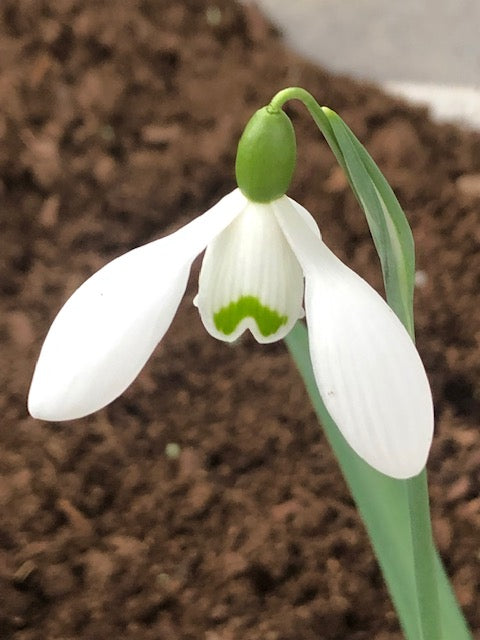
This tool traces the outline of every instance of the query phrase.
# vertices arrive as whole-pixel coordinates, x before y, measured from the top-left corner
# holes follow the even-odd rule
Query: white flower
[[[131,251],[109,263],[89,279],[72,295],[55,319],[45,341],[35,371],[29,397],[29,411],[33,417],[54,421],[78,418],[100,409],[120,395],[134,380],[169,327],[183,295],[193,259],[206,248],[196,301],[203,323],[210,334],[222,340],[233,341],[247,328],[260,343],[272,342],[283,338],[303,314],[302,302],[304,298],[311,357],[318,388],[330,414],[353,449],[376,469],[400,479],[419,473],[425,464],[433,432],[433,409],[428,381],[416,348],[400,321],[380,296],[327,248],[310,213],[285,195],[267,204],[252,203],[237,188],[204,214],[171,235]]]

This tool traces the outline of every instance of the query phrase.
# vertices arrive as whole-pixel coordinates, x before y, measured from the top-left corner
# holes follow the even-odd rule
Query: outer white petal
[[[192,261],[205,247],[208,242],[235,218],[244,206],[245,197],[236,189],[204,214],[173,234],[133,250],[109,263],[85,282],[68,300],[55,319],[43,345],[33,378],[27,407],[33,417],[49,420],[67,420],[81,417],[100,409],[120,395],[135,378],[170,325],[185,289]]]
[[[208,332],[215,337],[227,341],[234,341],[248,328],[256,339],[260,343],[274,342],[285,336],[291,329],[299,317],[303,317],[303,273],[275,217],[272,204],[260,204],[250,202],[236,219],[208,245],[203,261],[199,282],[199,293],[195,302],[199,308],[202,320]]]
[[[401,323],[382,298],[361,278],[340,261],[306,226],[292,208],[280,203],[276,208],[278,220],[304,270],[306,281],[305,301],[312,362],[318,388],[330,414],[353,449],[374,468],[395,478],[406,478],[418,474],[425,465],[433,433],[433,407],[430,389],[424,368],[413,342]]]

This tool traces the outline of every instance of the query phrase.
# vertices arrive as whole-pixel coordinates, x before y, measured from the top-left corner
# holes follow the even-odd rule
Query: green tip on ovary
[[[265,337],[275,334],[281,326],[286,324],[288,320],[287,316],[282,315],[266,306],[262,305],[257,297],[253,296],[243,296],[235,302],[232,302],[214,314],[214,322],[217,330],[227,335],[231,335],[243,319],[250,317],[254,319],[261,334]]]
[[[275,110],[268,106],[257,111],[249,121],[239,141],[236,159],[236,172],[237,184],[246,197],[255,202],[266,203],[281,197],[286,193],[292,178],[296,161],[296,142],[293,126],[289,118],[281,109]]]

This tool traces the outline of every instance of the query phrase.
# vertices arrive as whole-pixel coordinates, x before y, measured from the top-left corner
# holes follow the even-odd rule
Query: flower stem
[[[435,558],[435,549],[432,534],[430,515],[427,476],[425,468],[420,474],[405,481],[406,485],[410,515],[410,524],[416,581],[417,599],[419,613],[420,639],[425,640],[442,640],[438,587],[436,578],[437,574]]]
[[[345,163],[343,159],[343,155],[337,142],[327,117],[318,103],[310,93],[304,89],[299,87],[289,87],[278,92],[271,101],[268,108],[272,111],[279,111],[287,101],[292,99],[296,99],[302,102],[309,112],[312,118],[317,125],[333,152],[337,160],[344,170],[346,169]]]

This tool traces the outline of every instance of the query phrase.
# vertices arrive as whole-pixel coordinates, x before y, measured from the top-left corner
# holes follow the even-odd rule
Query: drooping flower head
[[[293,174],[296,154],[293,126],[283,111],[266,107],[257,112],[247,126],[238,146],[236,169],[238,188],[219,201],[214,207],[173,234],[133,250],[107,264],[74,292],[55,318],[41,350],[29,393],[29,412],[36,418],[59,421],[79,418],[100,409],[119,396],[137,376],[170,325],[184,293],[193,259],[205,250],[195,302],[206,330],[220,340],[233,341],[248,329],[259,343],[270,343],[285,337],[300,317],[306,316],[311,359],[318,389],[329,412],[353,449],[377,470],[401,479],[419,473],[425,464],[433,431],[433,411],[429,385],[422,363],[408,332],[382,298],[361,278],[340,261],[325,245],[313,217],[299,204],[285,195]]]

